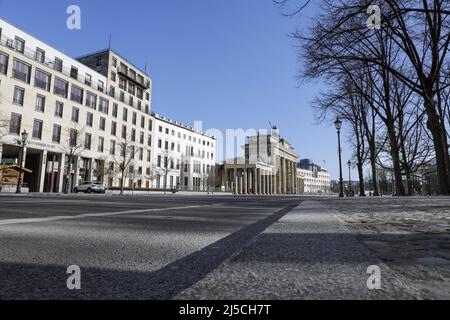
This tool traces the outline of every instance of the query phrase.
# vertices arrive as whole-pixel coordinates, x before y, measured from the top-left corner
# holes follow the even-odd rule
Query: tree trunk
[[[167,191],[167,174],[165,174],[164,177],[164,195],[166,195]]]
[[[360,197],[364,197],[366,196],[365,191],[364,179],[363,166],[364,164],[359,161],[361,160],[358,160],[357,166],[358,170],[359,182],[359,195]]]
[[[68,173],[66,181],[65,190],[65,194],[68,194],[72,192],[72,187],[73,181],[71,173],[72,169],[72,165],[73,157],[71,156],[69,156],[68,161],[69,161],[68,168]]]
[[[392,124],[387,124],[386,122],[389,137],[390,145],[390,154],[392,159],[393,165],[393,169],[395,181],[395,191],[393,195],[398,196],[406,196],[405,188],[403,184],[399,153],[399,149],[397,143],[397,139],[395,134],[394,129]]]
[[[377,156],[376,151],[376,147],[374,141],[370,141],[372,142],[369,142],[370,148],[369,146],[370,152],[370,161],[372,176],[373,192],[373,196],[377,197],[380,196],[378,185],[377,173],[376,166],[376,160]]]
[[[426,92],[424,97],[425,101],[425,108],[428,118],[427,126],[433,138],[433,142],[436,159],[436,166],[438,185],[438,193],[441,195],[450,195],[450,189],[449,172],[450,168],[449,157],[446,139],[446,134],[445,129],[443,130],[435,109],[435,104],[432,92],[432,86],[428,86],[428,95]]]
[[[120,188],[120,195],[123,195],[124,193],[124,171],[126,170],[121,170]]]

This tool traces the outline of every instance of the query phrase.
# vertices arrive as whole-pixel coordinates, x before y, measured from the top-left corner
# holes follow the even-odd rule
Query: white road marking
[[[41,218],[33,218],[15,219],[11,219],[0,221],[0,226],[8,225],[21,224],[33,223],[46,222],[66,220],[72,220],[85,218],[90,217],[102,217],[122,215],[130,214],[134,214],[156,212],[160,212],[174,210],[192,209],[206,207],[221,205],[219,204],[214,205],[206,205],[188,206],[165,208],[150,209],[132,210],[116,212],[91,213],[87,214],[81,214],[73,216],[57,216]]]

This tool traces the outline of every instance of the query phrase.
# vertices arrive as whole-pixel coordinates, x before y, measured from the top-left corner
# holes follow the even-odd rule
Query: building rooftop
[[[216,137],[209,135],[204,132],[197,130],[194,128],[190,126],[184,124],[180,122],[176,121],[172,119],[158,114],[153,112],[152,115],[153,116],[157,119],[165,122],[179,127],[186,130],[190,131],[194,133],[200,134],[206,137],[216,140]]]
[[[122,55],[113,49],[107,48],[108,49],[104,49],[90,53],[79,56],[75,58],[76,60],[81,59],[92,56],[105,53],[107,52],[111,52],[118,56],[121,59],[140,72],[144,75],[150,78],[148,74],[148,71],[136,66],[135,64],[131,62],[126,58]]]

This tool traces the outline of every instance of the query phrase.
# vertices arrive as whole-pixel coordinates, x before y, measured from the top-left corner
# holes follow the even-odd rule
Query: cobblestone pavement
[[[376,256],[393,270],[403,282],[412,287],[422,299],[450,299],[450,198],[437,197],[433,198],[380,198],[328,199],[323,201],[329,208],[333,209],[337,217],[342,220],[352,233]]]

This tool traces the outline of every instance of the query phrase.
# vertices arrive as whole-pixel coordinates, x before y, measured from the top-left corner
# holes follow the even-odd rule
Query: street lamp
[[[20,166],[19,178],[17,184],[16,194],[20,194],[21,193],[22,181],[22,175],[24,159],[25,148],[27,144],[28,134],[25,130],[21,135],[22,139],[21,142],[19,139],[18,144],[22,146],[21,147]]]
[[[338,139],[338,148],[339,160],[340,178],[339,182],[340,188],[340,192],[339,197],[343,198],[344,197],[343,182],[342,164],[341,151],[341,147],[340,134],[342,126],[342,122],[338,116],[336,120],[335,123],[334,122],[337,131]]]
[[[351,164],[352,164],[350,160],[348,161],[349,173],[349,197],[352,197],[352,187],[351,172]]]

